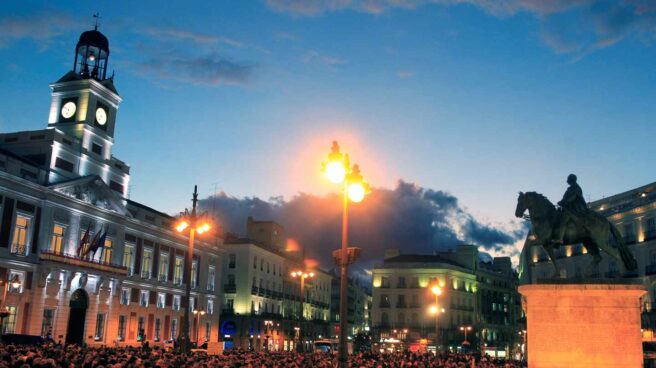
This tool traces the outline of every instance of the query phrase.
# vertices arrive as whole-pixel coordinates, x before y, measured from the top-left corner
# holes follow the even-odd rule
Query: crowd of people
[[[252,352],[234,349],[226,351],[221,355],[209,355],[204,352],[193,352],[189,354],[182,354],[175,351],[156,348],[146,349],[134,347],[108,347],[92,348],[73,345],[45,344],[36,346],[16,345],[0,345],[0,368],[79,368],[177,368],[181,367],[202,368],[222,367],[229,368],[329,368],[336,367],[337,361],[335,354],[325,353],[263,352]],[[354,368],[510,368],[524,367],[520,362],[498,360],[488,357],[471,354],[451,353],[442,354],[401,352],[385,354],[369,352],[350,355],[348,366]]]

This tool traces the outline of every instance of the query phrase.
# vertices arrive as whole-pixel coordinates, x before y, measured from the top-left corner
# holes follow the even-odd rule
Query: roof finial
[[[97,11],[94,15],[93,13],[94,23],[94,30],[98,31],[97,30],[99,23],[99,19],[101,18],[98,12]]]

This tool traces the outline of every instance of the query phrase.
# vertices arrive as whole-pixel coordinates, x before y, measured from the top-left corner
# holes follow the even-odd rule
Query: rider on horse
[[[557,244],[563,244],[563,239],[565,234],[566,226],[571,220],[577,223],[584,222],[585,216],[588,211],[587,203],[585,201],[581,187],[577,183],[577,178],[575,174],[570,174],[567,179],[569,186],[562,199],[558,204],[561,208],[559,212],[558,221],[553,232],[553,236],[552,243]]]

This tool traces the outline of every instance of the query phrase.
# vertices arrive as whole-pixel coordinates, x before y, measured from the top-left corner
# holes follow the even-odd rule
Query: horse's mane
[[[543,202],[544,205],[547,206],[552,209],[555,209],[555,206],[548,198],[541,194],[536,192],[526,192],[525,195],[529,195],[535,199],[536,200]]]

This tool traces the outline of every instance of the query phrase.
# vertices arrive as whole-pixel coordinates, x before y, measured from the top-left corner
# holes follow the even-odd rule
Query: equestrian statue
[[[569,186],[564,195],[562,200],[558,202],[559,207],[554,206],[547,198],[537,192],[520,192],[515,213],[516,217],[524,218],[526,210],[532,224],[532,228],[525,242],[520,259],[520,278],[525,279],[525,273],[530,270],[526,253],[528,249],[537,246],[543,246],[555,269],[555,277],[560,277],[560,270],[554,251],[564,244],[576,244],[581,243],[593,258],[583,274],[586,275],[599,264],[602,258],[600,252],[602,250],[615,259],[622,262],[626,271],[633,271],[637,269],[637,262],[628,248],[620,232],[607,218],[591,209],[586,204],[581,187],[577,183],[577,176],[571,173],[566,180]]]

